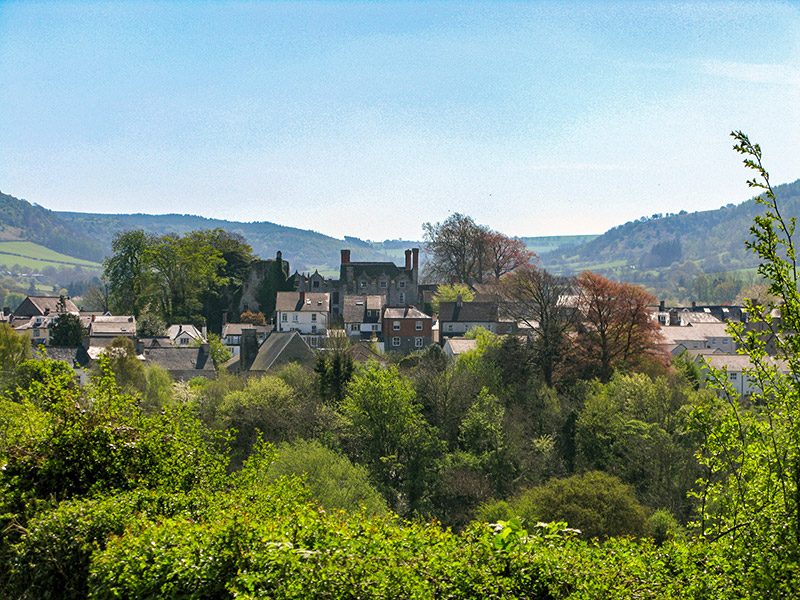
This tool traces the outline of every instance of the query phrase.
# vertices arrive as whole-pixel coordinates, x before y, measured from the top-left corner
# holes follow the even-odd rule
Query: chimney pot
[[[413,262],[413,269],[417,270],[419,266],[419,248],[413,248],[412,250]]]
[[[411,257],[412,253],[410,249],[406,249],[408,250],[405,250],[405,269],[409,271],[412,267],[412,262]]]

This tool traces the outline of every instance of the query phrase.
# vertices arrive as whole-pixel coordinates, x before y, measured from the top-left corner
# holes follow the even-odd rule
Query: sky
[[[593,234],[650,214],[713,209],[753,197],[740,157],[732,151],[731,130],[743,130],[761,145],[774,184],[800,179],[800,3],[782,2],[83,2],[0,1],[0,191],[55,210],[109,213],[179,213],[241,221],[268,221],[341,237],[420,240],[423,222],[440,222],[456,211],[512,236]]]

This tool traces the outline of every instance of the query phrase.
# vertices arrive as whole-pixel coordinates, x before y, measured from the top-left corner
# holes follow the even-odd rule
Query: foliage
[[[530,489],[507,501],[507,517],[520,516],[527,525],[543,521],[563,521],[573,528],[579,529],[582,537],[586,539],[625,535],[643,536],[647,531],[646,511],[637,501],[632,489],[613,476],[597,471],[593,471],[563,479],[552,479],[544,485]],[[481,512],[497,516],[499,507],[488,505],[483,507]]]
[[[266,325],[266,319],[263,312],[246,311],[240,314],[240,322],[250,324],[264,326],[262,325]]]
[[[348,444],[352,458],[366,466],[392,509],[404,515],[424,509],[429,491],[433,462],[440,450],[440,442],[422,416],[413,388],[394,368],[384,369],[372,366],[354,378],[350,384],[342,409],[349,437]]]
[[[167,325],[165,321],[160,314],[147,310],[138,317],[136,322],[137,330],[137,336],[142,337],[161,337],[166,335]]]
[[[425,246],[429,261],[426,267],[428,277],[436,281],[456,281],[463,284],[481,283],[499,279],[503,275],[529,262],[535,255],[529,251],[521,239],[511,238],[475,223],[471,217],[455,212],[442,223],[423,223]]]
[[[757,272],[769,282],[769,292],[780,299],[780,319],[773,323],[771,316],[772,305],[747,303],[747,312],[751,327],[732,325],[728,328],[752,363],[747,375],[757,388],[749,402],[744,402],[733,390],[724,371],[709,369],[720,395],[698,405],[695,411],[696,426],[705,441],[699,459],[706,471],[695,494],[702,505],[698,526],[701,534],[721,540],[733,556],[739,557],[748,568],[748,586],[755,597],[784,597],[795,593],[798,584],[797,567],[800,556],[800,421],[797,417],[798,397],[797,377],[800,372],[800,297],[794,240],[795,219],[786,217],[770,184],[769,175],[762,165],[762,150],[741,132],[734,132],[735,150],[744,156],[744,166],[755,171],[755,176],[748,184],[765,192],[757,200],[765,209],[764,214],[755,217],[747,247],[762,260]],[[773,333],[780,363],[767,356],[766,341]],[[787,372],[778,370],[783,363]]]
[[[533,340],[533,362],[547,385],[553,385],[556,381],[564,363],[569,355],[569,345],[568,334],[573,330],[579,313],[565,301],[575,293],[575,283],[572,279],[555,276],[542,269],[530,265],[521,267],[501,280],[498,286],[498,291],[501,298],[503,313],[518,322],[525,323],[530,329]]]
[[[29,357],[31,353],[31,345],[29,339],[25,336],[16,332],[8,323],[0,323],[0,363],[3,371],[11,371]]]
[[[49,341],[51,346],[62,347],[76,347],[81,345],[84,333],[84,329],[78,316],[67,312],[62,312],[56,319],[51,327]]]
[[[304,484],[310,491],[311,497],[328,511],[341,510],[353,513],[363,510],[371,514],[386,514],[388,509],[385,501],[378,492],[369,482],[368,473],[364,467],[352,463],[344,456],[315,441],[298,440],[280,445],[276,448],[277,458],[268,466],[266,480],[268,481],[291,475],[302,476]]]
[[[109,368],[115,378],[117,385],[126,393],[131,394],[144,392],[147,386],[146,371],[143,363],[137,357],[133,341],[129,338],[122,336],[113,339],[111,344],[103,351],[108,360]],[[95,364],[94,371],[97,376],[103,372],[103,365]]]
[[[439,310],[439,306],[441,302],[456,302],[460,295],[462,302],[471,302],[475,299],[475,294],[467,285],[458,283],[452,283],[450,284],[440,284],[437,288],[431,302],[431,307],[434,314],[438,314]]]
[[[641,287],[628,284],[615,282],[585,270],[577,279],[578,289],[578,306],[581,321],[578,331],[577,348],[583,368],[590,374],[596,374],[602,381],[608,381],[616,368],[620,366],[634,367],[647,355],[655,354],[659,326],[650,316],[648,308],[656,300]]]
[[[348,352],[349,343],[346,335],[328,337],[328,346],[326,350],[318,353],[314,370],[318,378],[319,391],[322,398],[336,406],[341,405],[349,383],[353,376],[355,368],[353,359]]]

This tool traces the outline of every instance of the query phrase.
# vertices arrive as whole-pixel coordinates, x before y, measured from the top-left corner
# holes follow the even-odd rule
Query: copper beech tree
[[[612,281],[592,272],[585,271],[577,277],[577,306],[579,317],[576,344],[577,356],[585,371],[584,375],[594,375],[605,381],[609,380],[617,368],[624,365],[635,368],[658,354],[659,325],[651,316],[647,306],[655,303],[656,299],[640,286]]]

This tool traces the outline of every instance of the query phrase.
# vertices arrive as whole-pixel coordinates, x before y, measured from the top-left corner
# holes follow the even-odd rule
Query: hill
[[[541,255],[542,264],[551,271],[563,274],[575,274],[585,269],[596,271],[608,277],[646,285],[656,290],[666,289],[681,278],[691,278],[699,274],[737,271],[742,272],[752,271],[758,263],[756,257],[746,249],[744,242],[750,235],[749,230],[755,215],[763,211],[755,197],[738,205],[730,204],[719,209],[689,213],[683,211],[679,214],[656,215],[620,225],[586,243]],[[784,215],[790,217],[800,215],[800,179],[792,183],[776,186],[775,192]]]

